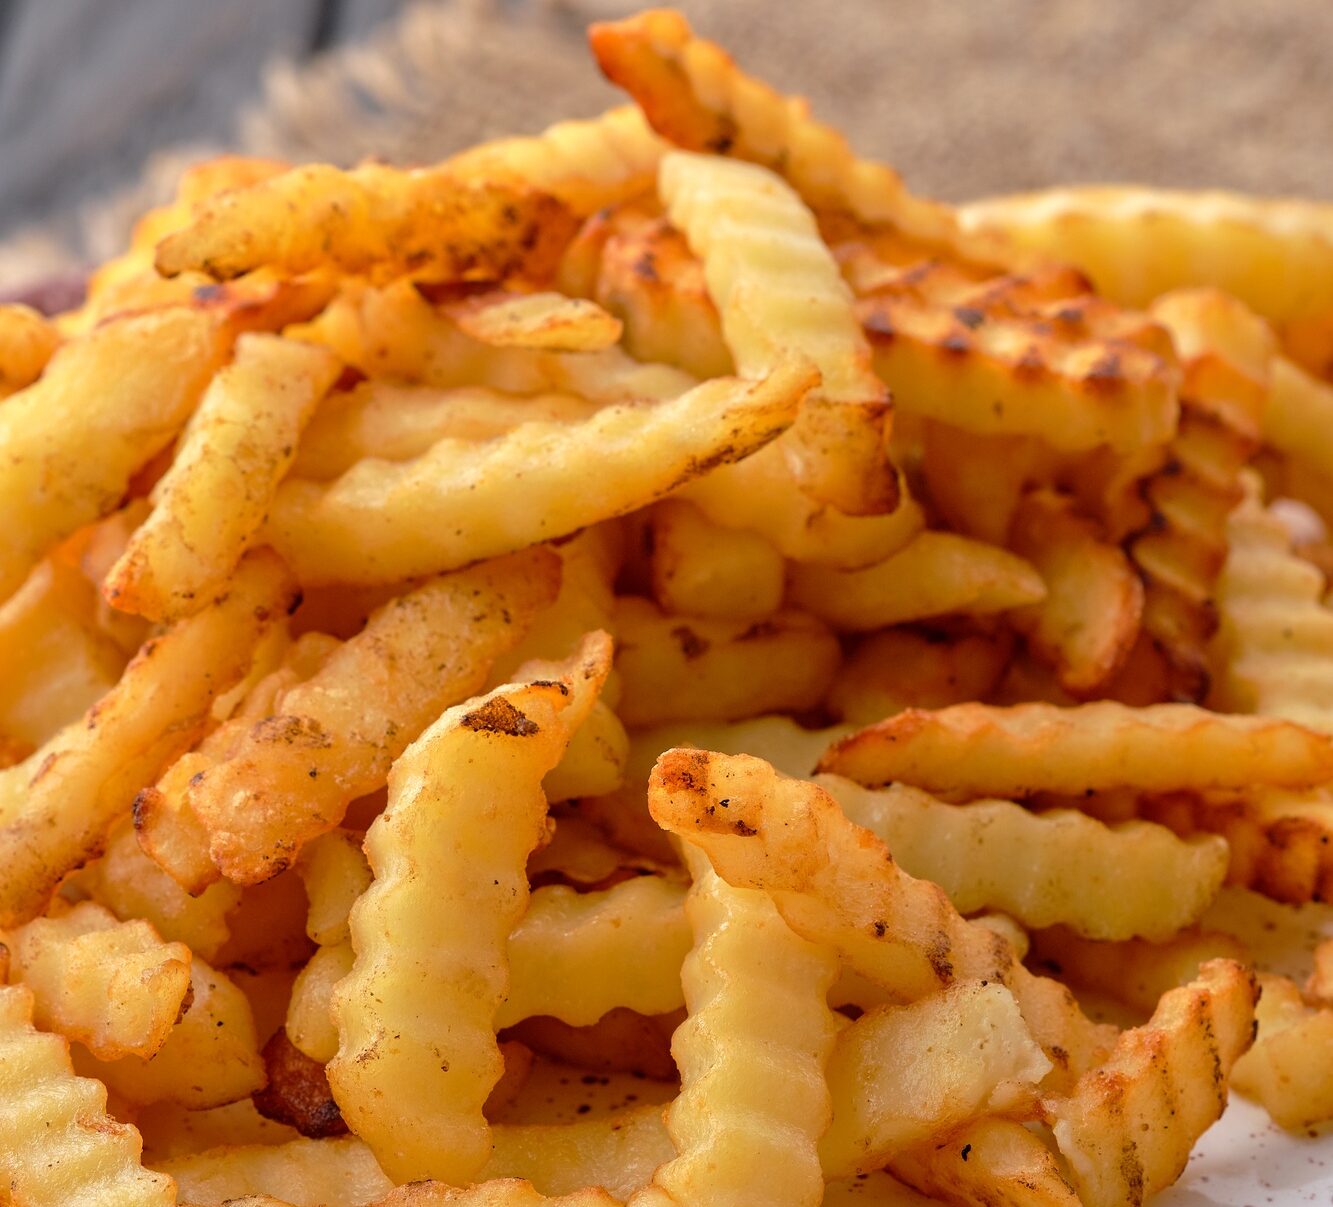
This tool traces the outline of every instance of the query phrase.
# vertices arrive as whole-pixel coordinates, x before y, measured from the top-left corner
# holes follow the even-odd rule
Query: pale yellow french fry
[[[1045,1110],[1084,1207],[1136,1207],[1177,1180],[1198,1137],[1219,1118],[1226,1104],[1226,1077],[1253,1040],[1258,985],[1252,972],[1230,960],[1205,962],[1196,980],[1165,994],[1148,1024],[1121,1034],[1108,1061],[1079,1080],[1068,1096],[1047,1101]]]
[[[543,789],[550,803],[573,800],[587,796],[600,796],[614,791],[623,784],[629,739],[622,722],[606,703],[599,699],[583,723],[574,734],[561,760],[543,781]]]
[[[136,792],[202,731],[215,696],[245,675],[259,637],[288,612],[294,589],[283,567],[268,550],[249,554],[228,586],[228,592],[163,635],[146,643],[115,687],[90,710],[86,719],[60,732],[26,762],[0,772],[0,845],[6,872],[0,880],[0,925],[15,925],[40,914],[63,877],[99,852],[112,825],[129,812]]]
[[[475,1175],[487,1159],[491,1136],[481,1107],[503,1069],[491,1024],[508,986],[506,940],[527,906],[526,859],[544,838],[547,804],[539,786],[590,709],[610,667],[610,639],[594,633],[565,664],[530,664],[526,678],[448,710],[398,760],[390,777],[389,804],[367,834],[366,849],[376,880],[352,910],[351,931],[357,963],[335,993],[333,1011],[340,1035],[339,1053],[328,1065],[329,1081],[348,1125],[371,1145],[382,1165],[396,1178],[437,1177],[456,1182]],[[420,1013],[424,996],[432,1003],[425,1016]]]
[[[291,1127],[266,1119],[257,1112],[251,1099],[201,1111],[189,1111],[170,1102],[140,1108],[136,1113],[136,1126],[143,1136],[145,1161],[151,1168],[168,1157],[201,1152],[213,1147],[255,1144],[278,1144],[299,1138],[299,1134]]]
[[[988,615],[1035,603],[1045,598],[1046,588],[1039,573],[1030,563],[1004,549],[948,532],[924,531],[885,560],[859,570],[837,571],[825,566],[796,566],[791,570],[789,600],[841,630],[859,632],[951,614]]]
[[[352,971],[355,956],[349,940],[338,944],[318,948],[298,975],[293,985],[285,1021],[285,1030],[293,1045],[313,1060],[326,1064],[337,1054],[339,1043],[338,1029],[331,1012],[331,1003],[335,986]]]
[[[0,400],[9,394],[30,384],[38,378],[60,344],[60,334],[56,326],[29,306],[12,303],[0,306]]]
[[[1333,1083],[1327,1075],[1333,1044],[1333,1010],[1307,1008],[1296,985],[1283,977],[1261,976],[1262,994],[1255,1012],[1259,1030],[1253,1047],[1236,1061],[1230,1081],[1236,1091],[1261,1103],[1278,1125],[1290,1129],[1304,1129],[1333,1117]]]
[[[321,946],[340,944],[348,939],[348,916],[355,901],[371,885],[372,877],[362,849],[363,834],[338,827],[318,837],[307,845],[295,867],[303,882],[309,902],[306,932],[312,941]]]
[[[568,352],[597,351],[617,343],[622,333],[621,321],[591,301],[555,293],[519,294],[498,291],[471,297],[445,306],[445,310],[466,336],[490,346],[528,348]]]
[[[329,484],[288,480],[278,492],[267,535],[305,583],[390,581],[464,565],[572,533],[586,526],[642,507],[713,467],[741,459],[769,442],[788,426],[815,377],[807,362],[789,361],[760,383],[723,379],[708,382],[671,401],[652,406],[613,405],[574,425],[527,423],[484,447],[449,439],[437,442],[427,454],[401,465],[367,460]],[[589,457],[597,458],[598,473],[586,473]]]
[[[136,531],[102,587],[107,598],[116,608],[162,621],[195,611],[221,588],[263,525],[280,480],[290,465],[300,432],[340,370],[337,360],[324,349],[272,335],[248,333],[238,339],[233,362],[219,373],[205,393],[168,470],[154,489],[154,511]]]
[[[1262,431],[1265,441],[1276,449],[1326,475],[1333,475],[1333,444],[1328,436],[1333,427],[1333,387],[1308,373],[1284,357],[1274,357],[1271,366],[1271,387],[1263,413]]]
[[[1092,790],[1124,787],[1152,793],[1263,785],[1298,788],[1333,778],[1333,739],[1286,721],[1268,717],[1222,716],[1188,705],[1161,705],[1136,709],[1112,702],[1099,702],[1068,709],[1033,703],[1005,708],[970,703],[935,711],[911,710],[839,741],[822,760],[819,768],[872,786],[897,781],[971,800],[986,796],[1019,797],[1045,791],[1077,795]]]
[[[165,943],[147,922],[139,920],[120,922],[108,910],[92,902],[81,902],[63,914],[33,920],[4,937],[11,956],[9,980],[27,985],[35,997],[34,1022],[41,1028],[80,1042],[103,1061],[130,1055],[148,1058],[161,1048],[183,1010],[189,1006],[191,951],[183,943]]]
[[[72,1207],[75,1203],[111,1207],[173,1207],[177,1200],[171,1178],[144,1170],[140,1164],[141,1140],[135,1128],[115,1121],[106,1112],[106,1088],[95,1081],[74,1076],[65,1040],[32,1028],[32,992],[24,986],[0,987],[0,1171],[8,1196],[17,1207]]]
[[[60,349],[39,381],[7,399],[0,413],[0,512],[6,519],[0,539],[0,597],[8,596],[42,555],[66,535],[116,508],[133,474],[171,441],[190,413],[223,354],[221,331],[209,314],[182,308],[116,318]]]
[[[815,706],[825,693],[841,655],[836,638],[819,620],[799,611],[781,611],[758,623],[708,617],[680,617],[663,614],[649,602],[632,596],[618,598],[613,620],[619,639],[616,664],[623,687],[617,713],[630,728],[686,719],[729,720],[775,711],[798,712]]]

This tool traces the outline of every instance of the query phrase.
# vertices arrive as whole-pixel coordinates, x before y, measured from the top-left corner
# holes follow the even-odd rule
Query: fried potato
[[[592,1024],[576,1027],[551,1016],[533,1015],[505,1031],[511,1042],[518,1042],[527,1052],[531,1062],[533,1053],[568,1066],[606,1074],[626,1074],[639,1079],[650,1078],[665,1085],[677,1082],[677,1069],[670,1050],[671,1034],[683,1016],[683,1011],[650,1018],[625,1007],[614,1007]],[[500,1116],[492,1109],[492,1098],[503,1090],[503,1078],[487,1101],[486,1114],[489,1119],[504,1118],[503,1112],[516,1108],[523,1093],[504,1096],[512,1101],[500,1108]]]
[[[1109,1046],[1107,1031],[1084,1018],[1065,987],[1026,972],[1004,935],[962,919],[939,887],[903,873],[879,840],[847,819],[831,796],[816,785],[781,777],[759,759],[676,749],[659,758],[649,789],[650,809],[661,826],[703,846],[718,873],[737,887],[767,889],[790,926],[805,938],[832,944],[850,966],[907,1002],[927,996],[959,979],[984,979],[1010,988],[1034,1037],[1055,1064],[1051,1077],[1057,1084],[1090,1068]]]
[[[208,388],[168,471],[154,489],[154,511],[136,532],[102,587],[107,598],[116,608],[162,621],[190,613],[220,589],[262,526],[280,481],[290,464],[299,433],[341,368],[327,350],[275,336],[252,334],[239,338],[233,362],[219,373]]]
[[[1158,943],[1138,938],[1115,942],[1100,942],[1085,938],[1060,925],[1033,934],[1035,964],[1077,984],[1101,992],[1149,1016],[1164,994],[1197,978],[1201,967],[1209,960],[1228,959],[1245,965],[1250,958],[1242,943],[1229,934],[1190,928]]]
[[[398,1179],[432,1175],[456,1182],[476,1174],[486,1160],[491,1135],[481,1107],[502,1072],[491,1023],[509,982],[505,943],[527,906],[526,859],[544,839],[547,806],[540,784],[591,707],[610,667],[610,638],[595,633],[563,664],[533,664],[524,679],[449,710],[402,755],[390,778],[390,804],[367,834],[366,849],[376,881],[352,911],[351,930],[357,962],[334,996],[333,1012],[340,1034],[340,1049],[326,1071],[347,1124],[373,1147],[381,1164]],[[423,994],[433,1002],[425,1018],[420,1013]],[[440,909],[451,894],[456,908]],[[454,934],[440,927],[452,917]]]
[[[302,1136],[316,1139],[347,1134],[347,1129],[329,1088],[323,1065],[309,1058],[291,1043],[284,1029],[280,1028],[270,1037],[262,1052],[267,1084],[252,1097],[256,1107],[265,1117],[293,1126]]]
[[[124,1101],[139,1105],[167,1101],[197,1110],[239,1101],[264,1086],[265,1072],[249,1003],[244,993],[224,974],[196,957],[190,965],[189,1005],[155,1054],[148,1059],[132,1056],[106,1061],[75,1051],[75,1063],[81,1074],[97,1077]]]
[[[850,212],[865,224],[890,226],[922,242],[949,244],[957,238],[953,215],[947,207],[909,194],[900,178],[888,166],[858,159],[840,133],[811,117],[805,100],[781,95],[762,82],[742,72],[719,46],[695,35],[681,13],[654,8],[620,21],[594,24],[589,29],[589,42],[604,74],[632,95],[655,130],[669,141],[688,150],[728,154],[781,172],[811,208]]]
[[[1312,952],[1314,967],[1303,989],[1304,998],[1313,1004],[1320,1006],[1333,1006],[1333,940],[1324,939],[1315,946]]]
[[[1166,938],[1198,919],[1221,886],[1228,870],[1228,847],[1211,835],[1182,840],[1163,827],[1133,820],[1111,828],[1072,809],[1035,814],[1006,800],[976,801],[962,806],[948,804],[919,789],[899,784],[874,792],[838,776],[820,776],[818,781],[837,801],[849,819],[881,839],[907,874],[939,884],[962,913],[999,909],[1030,928],[1065,923],[1086,936],[1103,939]]]
[[[1189,705],[1160,705],[1135,710],[1108,700],[1067,709],[1036,703],[1004,708],[969,703],[936,711],[910,710],[837,742],[818,767],[872,786],[898,781],[969,800],[985,796],[1020,797],[1043,791],[1076,795],[1092,790],[1126,787],[1148,792],[1272,785],[1292,788],[1318,783],[1333,777],[1333,744],[1323,735],[1274,718],[1217,715]]]
[[[1035,603],[1046,596],[1046,588],[1038,571],[1023,559],[1003,549],[948,532],[923,531],[887,559],[863,569],[840,571],[824,566],[793,566],[790,577],[789,600],[843,631],[866,632],[892,625],[953,614],[987,615]]]
[[[695,942],[681,969],[688,1014],[672,1039],[672,1053],[681,1071],[681,1093],[664,1114],[677,1156],[657,1168],[644,1204],[750,1204],[756,1186],[766,1185],[771,1203],[818,1207],[825,1191],[819,1141],[831,1118],[830,1083],[824,1078],[838,1027],[825,999],[839,968],[833,949],[794,935],[766,892],[733,888],[717,875],[697,848],[687,859],[695,879],[685,904]],[[757,999],[766,1002],[763,1012],[753,1009]]]
[[[655,505],[650,511],[644,538],[651,542],[650,569],[653,597],[665,611],[684,616],[704,616],[757,621],[770,616],[781,607],[785,584],[785,564],[775,549],[757,533],[717,526],[685,500],[667,499]]]
[[[1125,664],[1139,633],[1144,599],[1143,586],[1123,551],[1103,539],[1095,524],[1078,514],[1071,500],[1054,492],[1042,490],[1029,493],[1020,504],[1011,529],[1011,545],[1015,553],[1026,559],[1041,575],[1047,592],[1041,601],[1012,613],[1012,623],[1026,636],[1029,649],[1053,667],[1061,686],[1075,696],[1097,694]]]
[[[1055,479],[1058,453],[1037,437],[1025,435],[985,434],[933,419],[924,422],[921,467],[929,499],[952,530],[997,545],[1004,545],[1023,494],[1032,486]]]
[[[363,834],[339,827],[319,836],[306,845],[295,867],[304,885],[309,904],[306,933],[313,942],[322,946],[341,944],[349,938],[348,917],[353,904],[370,887],[372,876],[362,849]]]
[[[614,791],[623,784],[629,739],[622,722],[606,703],[599,699],[584,722],[573,736],[561,760],[543,781],[543,789],[550,803],[573,800],[586,796],[598,796]]]
[[[1254,1046],[1235,1062],[1230,1081],[1236,1091],[1261,1103],[1278,1125],[1290,1129],[1303,1129],[1333,1117],[1333,1084],[1327,1074],[1330,1054],[1333,1050],[1333,1010],[1307,1008],[1296,985],[1283,977],[1261,976],[1262,994],[1255,1012],[1258,1028]]]
[[[109,911],[92,902],[81,902],[64,914],[35,919],[4,938],[11,955],[9,980],[27,985],[34,995],[34,1024],[81,1043],[101,1060],[115,1060],[128,1054],[148,1058],[161,1048],[181,1012],[189,1007],[191,952],[183,943],[167,943],[143,920],[120,922]]]
[[[1333,387],[1307,373],[1284,357],[1276,356],[1272,359],[1270,389],[1262,415],[1263,439],[1274,448],[1325,475],[1333,475],[1333,445],[1329,438],[1333,417]]]
[[[517,274],[541,275],[551,270],[564,243],[573,234],[573,218],[554,197],[513,182],[462,180],[445,168],[406,170],[368,163],[348,172],[319,163],[295,168],[246,187],[222,192],[200,203],[187,227],[167,235],[157,247],[155,265],[167,278],[187,270],[199,270],[218,280],[228,280],[263,266],[297,274],[326,266],[385,277],[411,272],[431,281],[494,280]]]
[[[1142,306],[1171,289],[1208,285],[1226,291],[1269,320],[1280,323],[1333,310],[1333,242],[1329,239],[1330,209],[1317,203],[1256,198],[1221,191],[1191,192],[1131,186],[1079,186],[973,202],[958,208],[958,220],[966,231],[999,236],[1019,253],[1073,264],[1090,276],[1099,292],[1124,305]]]
[[[719,378],[659,406],[609,406],[581,423],[564,426],[528,422],[483,448],[451,439],[437,442],[427,454],[401,466],[368,460],[328,485],[288,480],[279,491],[267,533],[304,582],[387,581],[450,568],[568,534],[586,525],[642,507],[709,469],[745,457],[773,439],[791,423],[797,406],[814,381],[806,363],[788,361],[760,383]],[[596,456],[598,474],[588,477],[587,457]]]
[[[525,1180],[504,1178],[493,1180],[462,1189],[431,1181],[410,1183],[396,1189],[371,1207],[618,1207],[617,1200],[600,1188],[587,1188],[552,1197],[544,1196]]]
[[[170,1102],[137,1109],[135,1125],[144,1137],[144,1159],[151,1168],[168,1157],[199,1152],[224,1145],[277,1144],[300,1138],[294,1129],[264,1118],[255,1110],[252,1100],[248,1099],[236,1103],[201,1111],[188,1111]]]
[[[337,1054],[339,1042],[338,1030],[331,1012],[332,997],[335,985],[352,971],[355,956],[349,939],[338,944],[318,948],[298,975],[293,985],[284,1026],[286,1034],[296,1048],[311,1059],[321,1064],[327,1064]]]
[[[430,581],[378,609],[361,634],[343,644],[311,678],[280,695],[270,715],[255,723],[241,722],[226,756],[204,762],[191,756],[183,800],[208,833],[210,856],[225,876],[239,883],[258,883],[280,872],[294,860],[303,843],[340,823],[350,801],[383,785],[391,763],[443,708],[480,687],[495,657],[515,645],[534,614],[553,598],[557,568],[551,554],[536,550]],[[141,819],[162,805],[142,796],[137,806]]]
[[[115,687],[90,710],[85,720],[62,731],[24,763],[0,772],[0,845],[6,873],[0,880],[0,925],[15,925],[41,913],[63,877],[99,852],[112,825],[129,812],[136,790],[155,775],[203,729],[213,699],[245,673],[257,638],[287,613],[294,589],[279,561],[266,551],[255,551],[242,562],[225,595],[143,647]]]
[[[177,1200],[169,1177],[144,1170],[140,1165],[141,1139],[135,1128],[115,1121],[106,1112],[106,1089],[96,1082],[73,1075],[66,1040],[36,1031],[32,1025],[33,996],[25,986],[0,987],[0,1171],[13,1202],[36,1207],[65,1207],[73,1203],[95,1203],[115,1207],[170,1207]]]
[[[863,1015],[839,1034],[827,1070],[834,1119],[818,1144],[825,1173],[832,1178],[874,1171],[901,1150],[931,1139],[970,1119],[1030,1097],[1052,1066],[1028,1032],[1012,994],[1000,985],[965,980],[912,1005],[880,1007]]]
[[[863,726],[910,708],[938,709],[991,695],[1006,670],[1014,642],[1007,633],[950,635],[905,628],[889,628],[865,636],[837,671],[825,701],[827,707],[845,723]]]
[[[648,601],[629,596],[617,598],[614,623],[620,639],[616,662],[624,692],[616,710],[627,726],[636,727],[686,719],[729,720],[775,711],[799,712],[816,706],[827,688],[840,657],[836,638],[819,620],[798,611],[783,611],[756,623],[707,617],[676,617],[663,614]]]
[[[8,399],[0,410],[0,511],[6,518],[0,549],[0,597],[8,596],[47,550],[79,527],[115,509],[133,474],[169,443],[189,415],[223,354],[221,331],[207,314],[180,308],[117,318],[59,349],[39,381]]]
[[[701,260],[708,291],[719,312],[725,341],[740,375],[754,379],[770,374],[794,349],[816,363],[822,378],[783,442],[802,490],[848,514],[871,515],[893,512],[899,501],[897,474],[886,455],[887,427],[891,420],[886,390],[872,369],[870,349],[853,312],[852,295],[819,232],[814,216],[782,179],[760,166],[674,151],[665,156],[659,169],[659,193],[668,216]]]
[[[519,294],[499,290],[469,297],[443,307],[462,333],[473,339],[491,346],[542,349],[567,352],[595,351],[614,345],[621,337],[623,326],[619,320],[592,301],[568,297],[558,292]]]
[[[0,304],[0,399],[36,381],[61,342],[57,327],[31,307],[20,304]]]
[[[1084,1075],[1067,1097],[1047,1101],[1046,1110],[1058,1146],[1084,1207],[1136,1207],[1179,1178],[1196,1139],[1220,1116],[1226,1104],[1226,1078],[1235,1062],[1251,1045],[1258,986],[1252,972],[1230,960],[1205,962],[1197,979],[1164,995],[1148,1025],[1122,1033],[1106,1063]]]

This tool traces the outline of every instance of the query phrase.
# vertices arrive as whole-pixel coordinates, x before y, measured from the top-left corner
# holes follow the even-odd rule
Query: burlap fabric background
[[[678,0],[700,29],[726,44],[743,64],[782,88],[808,94],[819,114],[841,125],[861,151],[893,162],[920,191],[955,199],[1067,181],[1116,179],[1333,197],[1333,160],[1326,145],[1333,112],[1333,0]],[[557,117],[590,115],[618,96],[601,80],[582,42],[587,21],[640,7],[629,0],[443,0],[408,7],[365,39],[302,66],[273,62],[258,97],[239,98],[229,149],[348,163],[369,154],[403,162],[430,160],[486,136],[535,130]],[[0,243],[0,282],[106,257],[122,245],[131,216],[168,193],[181,164],[225,147],[215,141],[164,148],[124,166],[125,184],[93,190],[72,167],[65,192],[41,207],[42,220]]]

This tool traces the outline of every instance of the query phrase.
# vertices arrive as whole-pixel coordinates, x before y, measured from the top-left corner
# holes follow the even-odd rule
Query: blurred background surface
[[[535,131],[556,118],[589,115],[615,100],[583,45],[585,24],[642,6],[621,0],[0,0],[0,290],[23,277],[104,258],[119,249],[134,214],[167,195],[182,165],[224,149],[348,163],[372,154],[394,161],[431,160],[485,136]],[[679,0],[698,29],[725,44],[742,64],[784,90],[807,94],[819,115],[842,127],[860,151],[892,162],[918,190],[953,200],[1072,181],[1117,180],[1333,197],[1333,158],[1326,148],[1333,102],[1333,1],[1307,0]]]

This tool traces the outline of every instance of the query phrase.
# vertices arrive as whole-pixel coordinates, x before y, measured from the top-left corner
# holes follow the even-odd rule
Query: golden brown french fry
[[[313,1060],[325,1065],[337,1054],[339,1040],[338,1031],[330,1009],[334,986],[352,971],[354,956],[350,940],[341,943],[319,948],[298,975],[293,985],[285,1021],[286,1034],[296,1048]]]
[[[1126,787],[1150,793],[1264,785],[1295,787],[1321,783],[1333,776],[1333,739],[1276,718],[1217,715],[1190,705],[1159,705],[1136,710],[1114,702],[1099,702],[1068,709],[1033,703],[1004,708],[971,703],[934,711],[910,710],[837,742],[821,762],[819,770],[837,773],[869,786],[899,781],[965,799],[1026,796],[1043,790],[1076,796],[1090,790]]]
[[[1283,356],[1272,359],[1270,389],[1262,415],[1263,437],[1269,445],[1325,475],[1333,475],[1333,445],[1329,439],[1330,426],[1333,422],[1333,387],[1306,372]]]
[[[41,556],[67,534],[116,508],[133,474],[170,442],[193,408],[223,353],[221,333],[213,318],[199,311],[172,309],[115,319],[60,348],[40,380],[7,400],[0,410],[0,511],[6,518],[0,541],[0,598],[10,595]]]
[[[527,348],[569,352],[597,351],[617,343],[622,333],[622,322],[594,302],[566,296],[557,292],[521,294],[498,290],[469,297],[443,307],[444,311],[467,337],[491,346]]]
[[[105,596],[115,608],[166,622],[197,609],[222,586],[262,527],[280,480],[291,463],[299,433],[340,370],[336,359],[324,349],[272,335],[248,334],[238,339],[233,362],[219,373],[205,393],[171,465],[154,490],[154,511],[132,536],[129,545],[102,585]]]
[[[55,326],[30,306],[14,303],[0,306],[0,399],[30,384],[39,377],[60,343],[60,334]]]
[[[619,1207],[618,1201],[602,1188],[588,1188],[554,1196],[542,1195],[527,1180],[503,1178],[495,1179],[466,1188],[453,1188],[441,1183],[431,1181],[411,1183],[396,1189],[370,1207]]]
[[[1257,1100],[1280,1126],[1290,1129],[1304,1129],[1333,1117],[1333,1085],[1327,1075],[1333,1044],[1333,1009],[1311,1009],[1304,1004],[1299,988],[1284,977],[1260,976],[1262,994],[1255,1012],[1258,1028],[1254,1046],[1238,1060],[1232,1070],[1231,1082],[1237,1092]]]
[[[115,687],[90,710],[85,720],[62,731],[24,763],[0,772],[0,846],[6,870],[0,881],[0,925],[14,925],[40,914],[63,877],[99,852],[112,825],[128,813],[138,788],[159,773],[204,727],[214,698],[248,671],[254,645],[267,628],[285,617],[295,590],[279,560],[266,550],[247,555],[223,596],[143,647]]]
[[[372,877],[362,849],[363,834],[339,827],[320,836],[306,845],[295,867],[304,885],[309,904],[306,932],[312,941],[321,946],[340,944],[348,939],[348,915],[356,899],[369,887]]]
[[[290,480],[279,490],[267,534],[305,582],[389,581],[455,567],[569,534],[585,526],[644,506],[712,468],[743,458],[772,440],[791,423],[798,405],[815,380],[808,362],[788,362],[760,383],[717,378],[672,401],[649,407],[625,405],[607,407],[583,422],[564,426],[529,422],[482,448],[454,440],[438,441],[427,454],[403,465],[366,461],[328,485]],[[588,457],[597,458],[598,474],[587,474]]]

